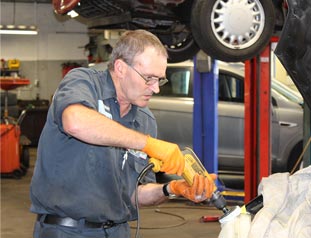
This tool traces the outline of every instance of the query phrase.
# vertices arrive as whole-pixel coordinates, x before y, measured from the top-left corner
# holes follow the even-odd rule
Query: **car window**
[[[168,83],[167,83],[160,88],[160,92],[158,95],[162,96],[177,97],[192,97],[192,83],[191,79],[192,75],[192,68],[190,67],[168,67],[166,72],[166,76],[168,80]]]
[[[219,101],[238,102],[244,103],[244,81],[240,78],[233,75],[220,72],[219,77]]]
[[[278,105],[277,106],[277,101],[272,95],[271,99],[273,99],[271,101],[273,106],[277,107]]]
[[[192,94],[192,89],[193,67],[168,67],[166,72],[166,76],[168,80],[168,83],[161,87],[160,93],[156,95],[162,96],[175,97],[192,97],[193,93]],[[236,75],[222,70],[219,74],[219,100],[222,101],[235,102],[239,102],[244,103],[244,83],[243,79]]]
[[[299,92],[297,91],[295,91],[286,85],[279,81],[275,79],[272,79],[271,81],[271,85],[272,89],[276,90],[278,93],[282,95],[289,100],[299,104],[302,105],[303,105],[303,98]]]

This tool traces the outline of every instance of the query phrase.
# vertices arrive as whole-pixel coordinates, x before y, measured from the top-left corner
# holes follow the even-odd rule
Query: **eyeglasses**
[[[145,80],[146,85],[153,85],[158,82],[159,86],[162,86],[168,82],[168,79],[164,78],[166,77],[157,78],[159,77],[149,76],[144,76],[140,73],[132,66],[129,64],[125,62],[128,66],[138,74],[141,78]]]

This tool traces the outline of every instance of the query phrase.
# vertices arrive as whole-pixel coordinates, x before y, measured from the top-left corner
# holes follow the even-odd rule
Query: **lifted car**
[[[285,11],[283,0],[171,0],[53,0],[53,6],[57,14],[66,14],[73,10],[79,14],[80,19],[84,20],[90,29],[145,29],[157,35],[162,42],[167,47],[169,54],[169,62],[180,62],[188,59],[192,59],[200,49],[213,58],[228,62],[236,62],[245,60],[251,58],[260,53],[268,43],[275,30],[282,28]]]

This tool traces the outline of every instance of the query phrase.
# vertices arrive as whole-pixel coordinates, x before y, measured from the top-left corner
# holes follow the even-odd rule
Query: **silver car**
[[[219,129],[218,140],[218,159],[219,169],[218,173],[219,177],[227,187],[242,189],[244,176],[244,69],[242,64],[230,64],[219,62],[219,91],[218,114],[218,125]],[[167,77],[170,82],[163,86],[159,94],[152,97],[149,106],[156,118],[158,123],[158,138],[176,143],[182,148],[188,146],[192,147],[192,133],[193,99],[192,94],[193,72],[193,62],[172,64],[167,67]],[[271,92],[272,100],[272,140],[272,172],[279,172],[290,171],[302,151],[303,131],[303,109],[299,104],[290,100],[278,86],[280,83],[271,83],[272,88]]]

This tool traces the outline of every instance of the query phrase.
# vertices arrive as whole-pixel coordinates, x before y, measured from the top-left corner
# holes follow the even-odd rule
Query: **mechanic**
[[[162,172],[181,175],[185,164],[184,157],[176,144],[156,139],[157,124],[147,105],[153,93],[159,93],[159,87],[166,83],[165,73],[167,65],[167,51],[156,36],[144,30],[126,31],[121,37],[113,50],[107,70],[103,71],[81,67],[72,70],[64,77],[54,95],[39,142],[37,159],[30,187],[31,205],[31,212],[38,214],[34,230],[34,238],[63,238],[102,237],[123,238],[130,237],[130,229],[127,221],[137,220],[137,210],[139,206],[154,205],[167,201],[170,194],[182,196],[195,202],[200,202],[210,197],[213,191],[215,176],[212,180],[196,174],[191,188],[184,180],[175,180],[166,185],[156,183],[155,174],[150,170],[136,189],[136,182],[140,173],[147,165],[150,157],[163,161]],[[138,204],[136,204],[136,191]]]

